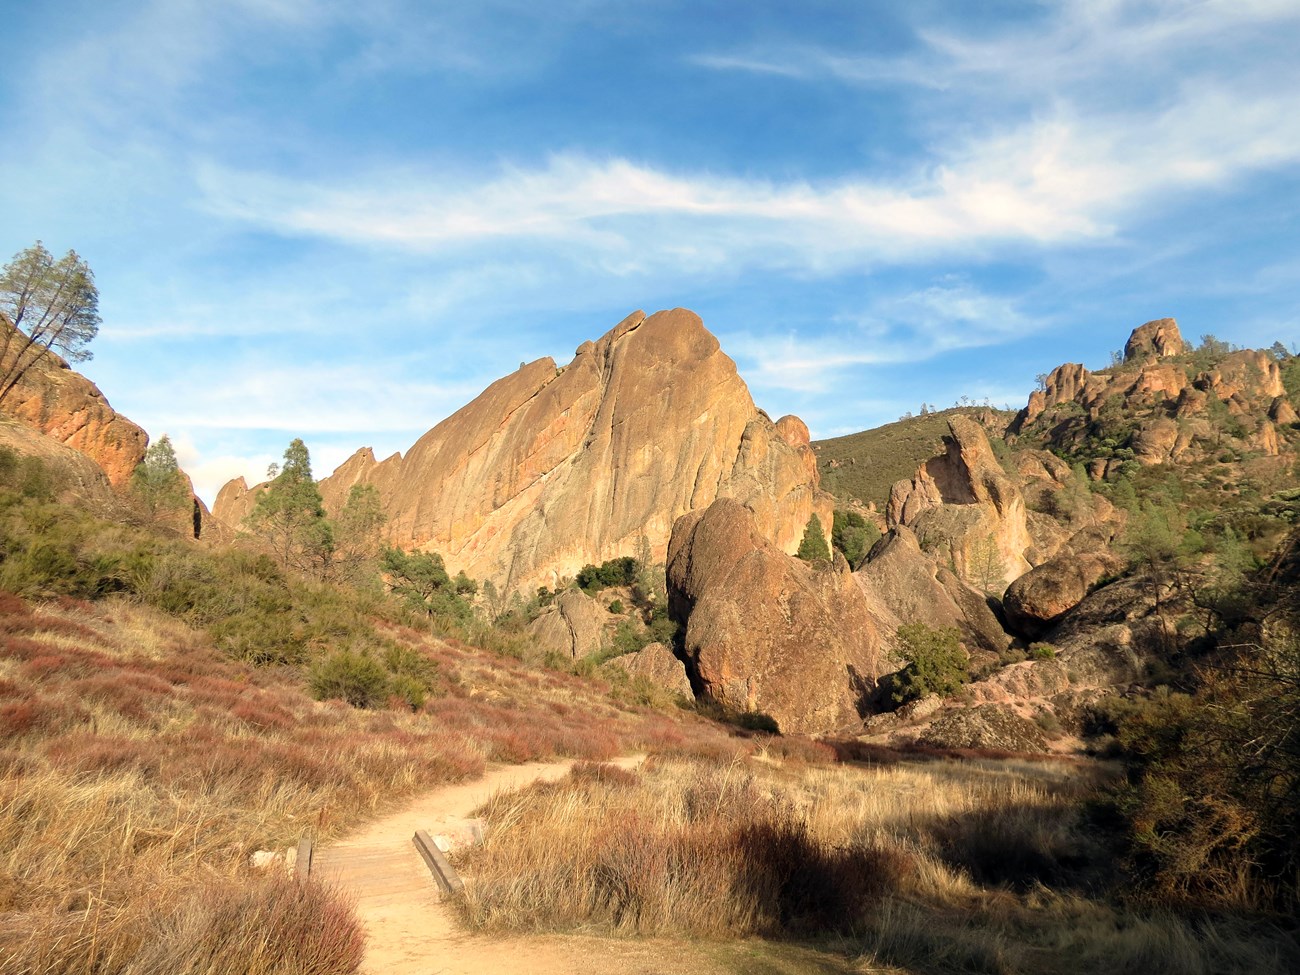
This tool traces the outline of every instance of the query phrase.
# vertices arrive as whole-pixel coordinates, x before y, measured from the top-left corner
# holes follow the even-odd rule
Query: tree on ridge
[[[57,262],[39,239],[34,245],[20,252],[0,270],[0,319],[0,332],[0,403],[4,400],[32,366],[55,349],[71,362],[87,361],[92,355],[85,346],[96,336],[101,320],[98,310],[98,295],[92,271],[81,257],[71,250]]]

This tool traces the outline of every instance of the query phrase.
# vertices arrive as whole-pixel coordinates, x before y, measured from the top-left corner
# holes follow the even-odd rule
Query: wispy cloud
[[[752,330],[724,336],[725,346],[742,366],[742,373],[755,389],[814,393],[838,386],[842,376],[857,367],[875,367],[922,362],[954,351],[989,346],[1048,327],[1047,320],[1030,320],[1012,299],[984,293],[964,283],[944,283],[901,295],[876,298],[857,315],[840,317],[832,331],[806,335],[796,331]]]
[[[954,142],[907,178],[891,180],[865,175],[818,182],[757,180],[706,173],[675,172],[623,158],[595,159],[574,154],[553,156],[541,167],[506,166],[485,179],[449,178],[435,171],[381,170],[347,182],[309,182],[212,166],[201,168],[197,179],[211,213],[285,234],[428,252],[491,243],[540,244],[617,274],[666,267],[694,270],[759,266],[828,273],[963,252],[989,244],[1055,244],[1112,238],[1133,209],[1172,193],[1222,186],[1247,173],[1300,160],[1300,120],[1289,91],[1262,92],[1250,100],[1214,81],[1185,85],[1178,98],[1157,111],[1084,118],[1063,105],[1053,115]]]

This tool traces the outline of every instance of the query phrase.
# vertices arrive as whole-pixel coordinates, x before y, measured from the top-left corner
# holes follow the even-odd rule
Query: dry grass
[[[348,907],[315,887],[280,883],[253,873],[246,863],[255,849],[284,849],[306,833],[322,838],[348,830],[420,790],[479,775],[488,761],[512,762],[563,756],[601,759],[675,738],[679,722],[659,714],[618,711],[592,684],[564,675],[543,673],[396,629],[386,634],[435,662],[440,686],[421,710],[360,711],[307,697],[300,673],[252,668],[221,656],[202,635],[149,608],[126,602],[31,604],[0,593],[0,973],[111,972],[343,973],[355,968],[355,930]]]
[[[1259,972],[1293,970],[1300,954],[1288,936],[1237,921],[1126,912],[1098,896],[1109,858],[1088,837],[1078,811],[1095,786],[1092,770],[1076,765],[997,761],[902,763],[871,768],[815,766],[763,754],[727,762],[655,759],[635,776],[590,765],[561,782],[495,798],[484,811],[490,825],[487,843],[460,856],[470,882],[461,904],[467,923],[486,930],[576,930],[657,936],[837,938],[835,950],[856,955],[863,967],[892,966],[915,972]]]

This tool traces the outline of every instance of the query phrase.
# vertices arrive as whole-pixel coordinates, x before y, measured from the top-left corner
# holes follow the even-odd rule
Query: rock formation
[[[148,434],[140,427],[115,411],[93,383],[73,370],[64,359],[51,352],[33,364],[0,404],[0,412],[91,458],[104,472],[114,487],[123,488],[143,458],[148,444]],[[0,316],[0,329],[14,329],[8,319]]]
[[[579,659],[600,650],[606,643],[616,619],[594,599],[577,589],[567,589],[557,596],[551,607],[530,624],[529,632],[540,650],[554,652],[571,659]]]
[[[638,652],[613,658],[603,665],[601,671],[607,674],[617,670],[633,678],[642,678],[654,685],[689,700],[693,697],[692,691],[683,662],[675,657],[667,647],[659,643],[651,643]]]
[[[984,596],[965,584],[949,569],[936,563],[922,551],[912,530],[898,525],[874,547],[868,560],[853,574],[867,599],[867,605],[885,645],[891,646],[898,627],[906,623],[920,622],[937,629],[956,626],[968,651],[983,650],[996,653],[1006,649],[1010,641]],[[902,660],[895,660],[893,669],[903,666]]]
[[[1148,322],[1140,326],[1131,333],[1124,350],[1124,361],[1126,362],[1148,356],[1160,358],[1181,355],[1187,350],[1175,320],[1171,318],[1165,318]]]
[[[819,491],[815,460],[803,424],[792,416],[775,425],[755,406],[733,363],[694,313],[678,308],[648,316],[637,311],[597,341],[583,343],[567,367],[543,358],[492,384],[480,396],[429,431],[404,455],[377,461],[369,448],[360,451],[320,485],[327,509],[337,513],[353,484],[372,483],[380,493],[389,541],[406,549],[438,550],[452,572],[462,570],[507,591],[551,587],[586,564],[635,553],[645,540],[654,558],[664,558],[674,519],[725,496],[750,505],[761,531],[786,551],[794,551],[813,512],[829,526],[834,500]],[[236,524],[246,512],[247,485],[224,488],[215,510],[217,517]]]
[[[1013,580],[1031,567],[1025,556],[1033,543],[1028,531],[1024,499],[1014,481],[1003,471],[980,424],[957,414],[948,420],[951,436],[945,439],[945,453],[926,462],[911,481],[898,481],[891,492],[886,515],[888,525],[910,527],[926,548],[940,552],[940,561],[951,561],[958,575],[983,587]]]
[[[878,675],[879,640],[862,592],[842,558],[816,568],[784,553],[759,530],[756,514],[737,501],[724,498],[679,518],[673,530],[667,568],[670,613],[684,628],[684,647],[698,689],[732,710],[762,712],[775,719],[783,732],[825,732],[859,724]]]

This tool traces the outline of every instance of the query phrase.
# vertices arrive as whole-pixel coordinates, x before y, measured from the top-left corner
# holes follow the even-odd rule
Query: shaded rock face
[[[113,486],[120,489],[127,485],[135,469],[143,459],[148,443],[148,435],[143,429],[113,409],[95,384],[76,372],[59,356],[50,352],[31,367],[0,404],[3,413],[92,459],[104,472]],[[0,329],[14,329],[10,321],[0,316]]]
[[[733,363],[694,313],[678,308],[648,316],[636,312],[597,341],[580,346],[573,361],[561,369],[550,359],[539,360],[492,384],[480,396],[428,432],[404,455],[377,461],[369,450],[360,451],[320,485],[327,510],[337,513],[354,483],[372,483],[380,493],[389,541],[399,547],[439,551],[450,569],[493,582],[507,591],[551,587],[586,564],[636,553],[644,538],[656,560],[664,557],[675,518],[724,496],[751,506],[761,531],[783,549],[794,552],[813,512],[829,526],[834,500],[819,490],[815,460],[798,418],[783,418],[780,429],[756,408]],[[238,520],[235,490],[216,516]]]
[[[692,698],[692,691],[683,662],[675,657],[667,647],[659,643],[651,643],[638,652],[613,658],[601,667],[603,671],[618,669],[632,677],[644,678],[654,685],[688,699]]]
[[[1041,729],[1032,721],[1018,714],[1012,708],[991,704],[985,704],[966,709],[946,711],[934,720],[920,741],[938,747],[991,749],[1035,753],[1047,751],[1047,741]]]
[[[560,594],[549,609],[530,624],[529,632],[541,649],[556,652],[572,659],[579,659],[602,649],[617,619],[594,599],[579,590],[569,589]]]
[[[1128,362],[1139,358],[1151,356],[1162,358],[1184,354],[1186,348],[1176,321],[1170,317],[1148,322],[1135,329],[1126,343],[1124,353],[1124,361]]]
[[[901,525],[911,528],[927,550],[945,553],[961,577],[990,585],[997,581],[1008,582],[1031,568],[1025,554],[1033,544],[1028,528],[1024,499],[1017,485],[1002,469],[981,426],[959,414],[948,420],[951,436],[945,439],[946,453],[925,463],[912,481],[900,481],[892,488],[886,515],[890,528]]]
[[[968,650],[976,648],[995,653],[1005,650],[1011,642],[983,595],[970,588],[948,569],[938,565],[923,553],[913,532],[904,525],[894,529],[873,548],[869,559],[854,573],[885,646],[890,646],[899,625],[920,621],[933,628],[957,627]],[[893,670],[903,666],[902,660],[895,660]]]
[[[815,568],[784,553],[758,529],[755,513],[732,499],[718,499],[705,510],[685,514],[674,527],[668,555],[669,612],[685,629],[685,652],[700,690],[731,709],[762,712],[774,718],[782,731],[816,733],[858,725],[878,675],[879,641],[864,595],[843,560]]]

